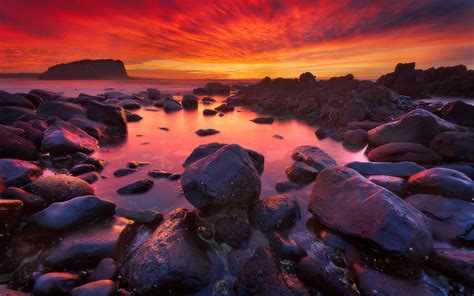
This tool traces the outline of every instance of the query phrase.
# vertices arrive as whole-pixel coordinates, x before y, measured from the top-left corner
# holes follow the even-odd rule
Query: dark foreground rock
[[[364,267],[356,263],[353,267],[358,285],[363,295],[412,295],[429,296],[436,295],[431,291],[429,286],[417,279],[406,279],[400,278],[383,273],[369,267]]]
[[[186,167],[181,179],[182,186],[185,196],[189,202],[199,209],[205,209],[215,207],[221,207],[240,204],[244,204],[257,200],[260,193],[261,184],[258,173],[247,151],[238,145],[233,144],[222,147],[212,154],[201,159],[193,163]]]
[[[45,201],[42,197],[32,194],[20,188],[12,187],[8,187],[3,193],[3,199],[19,200],[23,202],[23,205],[25,209],[30,209],[37,210],[42,208],[47,205]]]
[[[38,160],[39,154],[34,144],[28,140],[17,135],[11,131],[5,128],[0,127],[0,138],[2,139],[0,142],[0,158],[8,158],[26,160]]]
[[[165,220],[141,246],[133,253],[128,261],[122,266],[122,273],[129,289],[140,295],[156,295],[164,293],[189,293],[196,292],[204,288],[211,282],[212,266],[205,249],[197,236],[195,228],[196,215],[184,209],[176,209],[166,216]]]
[[[216,221],[215,226],[215,240],[219,242],[223,242],[233,248],[238,249],[243,249],[247,246],[250,239],[252,231],[251,226],[240,218],[236,217],[223,217]]]
[[[468,126],[474,126],[474,106],[471,105],[459,100],[452,102],[450,102],[445,105],[439,110],[440,116],[444,119],[459,125]]]
[[[105,124],[87,119],[88,118],[74,118],[69,121],[70,122],[78,127],[94,138],[99,139],[103,138],[105,135],[107,130],[107,126]]]
[[[272,255],[269,250],[264,247],[259,247],[246,265],[242,269],[237,280],[234,285],[234,290],[237,296],[238,295],[310,295],[297,279],[290,279],[286,271],[281,267],[276,259]]]
[[[8,200],[0,199],[0,217],[1,221],[0,228],[0,249],[4,248],[3,247],[3,242],[4,238],[9,236],[13,231],[17,225],[18,221],[20,217],[23,205],[22,201],[18,200]]]
[[[53,155],[62,155],[77,152],[81,152],[89,154],[98,149],[98,141],[73,124],[59,120],[58,120],[44,132],[44,137],[41,148],[43,152],[48,152]]]
[[[0,90],[0,106],[13,106],[20,107],[33,110],[35,109],[35,105],[29,100],[23,96],[18,94],[13,94]]]
[[[89,276],[89,280],[92,281],[96,281],[113,279],[117,274],[118,272],[118,268],[117,264],[114,259],[110,258],[106,258],[101,260],[97,266]]]
[[[415,162],[421,164],[436,164],[441,162],[442,156],[430,149],[422,145],[413,143],[389,143],[378,147],[372,150],[368,153],[368,157],[370,161],[379,162],[406,162],[404,161]]]
[[[429,253],[433,247],[433,241],[425,219],[421,213],[391,192],[367,180],[354,170],[343,167],[335,167],[326,169],[320,172],[316,180],[309,204],[309,209],[321,223],[348,236],[366,240],[381,249],[401,256],[411,261],[421,262]]]
[[[12,159],[0,159],[0,180],[1,178],[6,186],[15,186],[20,187],[25,185],[34,180],[43,173],[41,168],[29,162],[20,160]]]
[[[474,182],[468,177],[460,172],[454,170],[443,168],[431,168],[416,174],[410,177],[406,186],[406,189],[413,194],[431,194],[460,199],[471,202],[474,202]]]
[[[434,249],[430,257],[428,264],[435,269],[439,270],[447,276],[460,281],[469,286],[471,286],[474,281],[474,252],[471,250],[456,249],[442,248]]]
[[[306,164],[307,163],[299,162],[294,162],[293,164],[289,166],[285,169],[285,173],[287,174],[289,180],[295,183],[302,185],[306,185],[314,181],[315,180],[318,173],[318,170],[313,167]]]
[[[200,129],[195,132],[196,134],[197,135],[202,137],[203,136],[208,136],[220,133],[221,132],[215,129],[210,128],[208,129]]]
[[[389,162],[378,162],[374,163],[368,162],[351,162],[345,166],[348,167],[359,172],[361,174],[366,176],[377,175],[381,175],[392,176],[396,177],[407,178],[421,171],[422,171],[426,168],[413,162],[399,162],[395,163]]]
[[[457,240],[472,240],[471,232],[474,232],[471,225],[474,225],[474,203],[456,199],[427,194],[417,194],[409,197],[405,200],[410,204],[424,214],[430,219],[432,235],[435,239],[452,241]]]
[[[37,213],[30,217],[29,222],[37,226],[42,229],[53,231],[61,231],[78,226],[80,226],[92,221],[109,217],[113,215],[115,211],[115,204],[113,203],[94,196],[84,196],[80,197],[77,197],[68,201],[55,203],[51,205],[47,208]]]
[[[187,110],[193,110],[198,108],[198,99],[196,96],[189,94],[182,96],[182,98],[181,103],[183,108]]]
[[[405,186],[406,182],[405,179],[399,177],[389,176],[379,175],[369,176],[368,180],[392,192],[402,198],[406,196]]]
[[[37,120],[38,118],[34,110],[13,106],[2,106],[4,107],[0,107],[0,124],[5,124],[9,125],[16,121],[20,120],[21,121],[28,121]]]
[[[46,202],[50,203],[64,201],[80,196],[92,195],[94,194],[94,190],[92,186],[86,182],[76,177],[64,175],[53,175],[49,176],[42,176],[31,183],[30,190],[33,194],[40,196],[46,200]]]
[[[80,277],[74,274],[62,272],[50,272],[52,273],[47,273],[39,277],[35,282],[33,290],[34,295],[42,296],[55,295],[68,295],[74,287],[80,284]]]
[[[192,152],[188,157],[183,164],[183,167],[186,167],[192,163],[198,160],[210,155],[214,153],[221,148],[228,144],[219,143],[213,142],[215,143],[204,144],[200,145],[192,151]],[[264,156],[257,152],[249,149],[245,149],[249,155],[253,163],[259,174],[263,173],[264,167]]]
[[[91,282],[75,288],[71,292],[71,296],[109,296],[113,295],[116,289],[116,285],[113,281],[109,280],[101,280],[99,281]]]
[[[450,160],[459,161],[474,162],[474,133],[470,132],[443,132],[434,137],[432,141],[431,140],[430,148],[441,155]]]
[[[299,206],[294,196],[288,194],[276,195],[261,199],[249,209],[249,219],[255,227],[265,232],[267,231],[282,230],[291,228],[300,217],[300,211]]]
[[[74,118],[85,118],[86,109],[77,104],[67,102],[57,101],[45,101],[40,104],[37,111],[37,115],[42,118],[48,119],[49,118],[58,118],[62,120],[68,121]]]
[[[69,232],[61,236],[61,239],[57,241],[46,251],[43,261],[46,266],[58,270],[66,269],[71,270],[83,270],[87,268],[94,268],[103,258],[111,258],[118,260],[131,242],[135,234],[135,230],[134,223],[129,219],[121,218],[114,218],[94,224],[86,226],[77,230]]]
[[[86,109],[86,115],[88,119],[99,122],[103,123],[109,126],[111,130],[117,130],[118,132],[122,132],[126,131],[127,127],[127,119],[124,108],[120,106],[110,105],[98,101],[90,100],[85,107]]]

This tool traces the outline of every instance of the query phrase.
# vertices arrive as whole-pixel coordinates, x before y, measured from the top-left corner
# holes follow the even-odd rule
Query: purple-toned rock
[[[33,120],[37,120],[38,118],[35,111],[33,110],[20,107],[12,106],[2,106],[4,107],[0,107],[0,124],[4,124],[9,125],[16,121],[23,121],[27,122]]]
[[[33,290],[33,294],[38,296],[61,295],[68,295],[74,287],[80,284],[80,277],[74,274],[62,272],[50,272],[52,273],[47,273],[39,277],[35,282]]]
[[[365,240],[385,251],[396,254],[413,262],[421,262],[429,254],[433,247],[433,243],[426,219],[420,212],[391,192],[369,181],[354,170],[344,167],[335,167],[325,169],[318,174],[309,203],[309,210],[324,225],[345,235]]]
[[[368,154],[368,160],[376,162],[403,162],[407,161],[411,162],[415,162],[419,164],[436,164],[442,161],[442,156],[430,149],[422,145],[414,143],[390,143],[378,147],[372,150]]]
[[[42,176],[31,183],[29,189],[32,193],[45,199],[47,203],[65,201],[76,197],[90,195],[94,195],[94,190],[92,186],[86,182],[76,177],[65,175],[52,175],[48,176]]]
[[[471,250],[441,248],[438,249],[434,249],[430,256],[428,263],[431,267],[439,271],[447,276],[460,281],[469,286],[471,286],[474,281],[474,252]]]
[[[287,174],[289,180],[295,183],[303,185],[307,185],[315,180],[318,173],[318,170],[313,167],[306,164],[307,163],[299,162],[294,162],[293,164],[289,166],[285,169],[285,173]]]
[[[379,175],[369,176],[368,180],[392,192],[400,197],[402,197],[406,196],[405,186],[406,182],[405,179],[399,177],[389,176]]]
[[[470,132],[443,132],[439,134],[431,141],[430,148],[434,151],[440,154],[446,158],[452,160],[471,162],[474,162],[474,133]]]
[[[136,181],[135,181],[125,186],[118,189],[117,193],[121,195],[126,195],[144,193],[148,191],[153,187],[154,183],[154,181],[150,179],[141,179]]]
[[[260,117],[250,120],[257,124],[272,124],[274,122],[274,118],[272,117]]]
[[[254,226],[264,232],[269,231],[286,229],[291,228],[300,217],[300,211],[299,206],[294,196],[287,194],[275,195],[258,200],[258,202],[249,209],[249,219]]]
[[[13,186],[20,187],[29,183],[35,180],[38,176],[42,175],[43,171],[41,168],[29,162],[20,160],[12,159],[4,158],[6,159],[0,159],[0,179],[2,179],[6,187]]]
[[[354,130],[349,130],[344,133],[343,140],[344,145],[353,146],[361,146],[367,144],[368,140],[368,132],[362,129],[356,129]]]
[[[67,102],[57,101],[43,101],[39,106],[37,110],[37,115],[41,118],[46,118],[44,119],[53,118],[58,118],[62,120],[68,121],[74,118],[85,118],[86,109],[77,104]]]
[[[214,226],[215,230],[215,240],[218,242],[223,242],[233,248],[238,249],[243,249],[247,246],[249,241],[251,237],[251,226],[247,223],[241,219],[237,217],[223,217],[216,221]]]
[[[0,158],[8,158],[26,160],[38,160],[39,154],[34,144],[30,141],[22,137],[18,136],[14,133],[6,128],[0,127],[0,138],[2,139],[0,142]]]
[[[95,121],[90,120],[86,118],[74,118],[70,120],[69,121],[69,122],[75,125],[84,131],[91,136],[97,139],[99,139],[103,138],[106,132],[107,128],[105,124]]]
[[[89,276],[89,280],[92,282],[95,281],[106,280],[110,280],[114,278],[116,276],[118,272],[118,268],[117,264],[114,259],[110,258],[105,258],[101,260],[97,266]]]
[[[98,101],[90,100],[85,107],[86,109],[86,115],[88,119],[106,124],[113,129],[115,129],[118,131],[127,131],[127,119],[124,108],[120,106],[110,105]]]
[[[62,155],[77,152],[81,152],[89,154],[98,149],[98,141],[73,124],[58,120],[44,132],[44,137],[41,149],[45,152],[55,155]]]
[[[450,102],[445,105],[439,110],[440,116],[444,119],[459,125],[468,126],[474,126],[474,106],[471,105],[459,100],[452,102]]]
[[[352,162],[346,165],[346,166],[358,172],[363,175],[367,176],[378,175],[383,175],[396,177],[407,178],[417,173],[426,169],[426,168],[413,162],[399,162],[395,163],[389,162]]]
[[[92,282],[82,285],[71,290],[71,296],[110,296],[114,295],[116,288],[116,283],[110,280],[100,280],[98,281]]]
[[[35,105],[32,104],[28,99],[21,95],[17,94],[12,94],[5,91],[0,90],[0,106],[13,106],[20,107],[33,110],[35,109]]]
[[[181,102],[183,108],[189,110],[193,110],[198,108],[198,97],[195,96],[191,94],[187,94],[183,96]]]
[[[337,166],[336,161],[326,153],[318,147],[314,146],[304,145],[306,146],[300,146],[294,149],[292,153],[292,158],[296,161],[303,162],[315,168],[320,171],[321,170],[328,167],[332,167]]]

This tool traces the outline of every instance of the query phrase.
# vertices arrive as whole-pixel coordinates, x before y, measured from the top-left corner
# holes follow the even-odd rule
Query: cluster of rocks
[[[221,95],[226,96],[230,95],[230,91],[231,89],[230,85],[225,85],[221,83],[217,82],[210,82],[212,83],[208,83],[202,88],[195,88],[193,91],[194,94],[199,95]]]
[[[396,65],[394,72],[383,75],[377,80],[377,83],[393,89],[402,95],[418,98],[428,97],[431,95],[436,95],[458,97],[474,97],[474,70],[469,70],[463,65],[459,65],[447,67],[431,68],[425,70],[415,69],[415,62],[411,63],[400,63]]]

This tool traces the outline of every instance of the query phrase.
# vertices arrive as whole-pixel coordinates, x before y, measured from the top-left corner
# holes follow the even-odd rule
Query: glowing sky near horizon
[[[130,75],[135,76],[165,78],[259,78],[266,76],[297,77],[301,72],[310,71],[320,78],[352,73],[361,78],[375,78],[384,73],[392,71],[396,63],[416,61],[418,68],[458,64],[462,63],[472,69],[474,65],[474,0],[394,1],[345,0],[337,1],[316,0],[280,1],[248,0],[221,0],[212,1],[190,0],[166,1],[36,1],[2,0],[0,4],[0,72],[42,72],[52,65],[82,59],[110,58],[123,60]]]

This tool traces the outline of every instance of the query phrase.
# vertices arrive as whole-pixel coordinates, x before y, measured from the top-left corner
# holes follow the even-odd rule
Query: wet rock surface
[[[208,285],[211,279],[212,266],[204,248],[197,235],[194,226],[195,214],[183,209],[176,209],[166,216],[165,220],[153,233],[134,253],[121,269],[125,281],[131,290],[138,294],[145,295],[164,293],[190,293],[199,291]]]
[[[221,132],[215,129],[209,128],[211,129],[200,129],[195,132],[196,134],[197,135],[202,137],[204,136],[208,136],[216,134]]]
[[[474,253],[470,250],[442,248],[438,249],[434,249],[432,253],[428,262],[429,265],[443,273],[447,276],[453,278],[458,279],[471,287],[474,280]]]
[[[46,101],[41,103],[38,107],[37,111],[37,115],[42,118],[58,118],[62,120],[68,121],[74,118],[85,118],[86,109],[77,104],[72,103],[57,101]]]
[[[53,272],[51,273],[47,273],[39,277],[36,281],[33,290],[34,295],[44,296],[53,295],[68,295],[74,287],[75,287],[80,283],[80,279],[77,275],[69,273],[61,272]]]
[[[421,213],[389,191],[369,181],[352,169],[341,167],[327,168],[320,172],[316,180],[309,204],[309,210],[323,224],[348,236],[358,238],[369,241],[379,248],[390,253],[395,253],[411,261],[423,261],[433,247],[433,241],[425,219]],[[348,213],[359,213],[356,215],[348,215]]]
[[[379,162],[415,162],[419,164],[436,164],[442,162],[442,156],[430,149],[422,145],[413,143],[389,143],[378,147],[372,150],[368,153],[368,157],[370,161]]]
[[[421,193],[422,194],[431,194],[460,199],[471,202],[474,200],[474,183],[470,178],[460,172],[454,170],[442,168],[431,168],[416,174],[410,177],[406,186],[407,191],[413,194]]]
[[[76,126],[70,123],[58,120],[44,132],[44,137],[41,148],[45,152],[49,152],[50,154],[59,155],[68,154],[76,152],[81,152],[89,154],[98,149],[98,141]]]
[[[6,186],[15,186],[20,187],[34,180],[43,173],[43,170],[39,167],[29,162],[20,160],[12,159],[0,159],[0,180],[1,178]]]
[[[149,179],[142,179],[135,181],[125,186],[118,189],[117,192],[118,194],[123,195],[136,194],[143,193],[148,191],[152,188],[154,184],[153,180]]]
[[[240,204],[244,204],[257,200],[260,193],[261,184],[258,173],[247,151],[238,145],[234,144],[224,146],[212,154],[205,157],[187,166],[181,178],[181,182],[184,194],[187,200],[197,208],[202,209]]]
[[[299,146],[293,150],[292,155],[293,160],[306,163],[306,164],[315,168],[320,171],[321,170],[328,167],[333,167],[337,165],[336,161],[326,153],[318,147],[312,146]]]
[[[439,134],[431,141],[430,148],[446,158],[452,160],[464,161],[469,162],[474,162],[474,133],[464,132],[444,132]]]
[[[224,217],[218,220],[217,220],[214,226],[215,230],[215,237],[216,241],[221,241],[225,243],[231,247],[237,249],[243,249],[247,246],[251,236],[251,228],[249,224],[245,222],[241,219],[237,217]]]
[[[299,162],[294,162],[293,164],[289,166],[285,169],[285,173],[287,174],[289,180],[295,183],[303,185],[307,185],[315,180],[318,173],[318,170],[313,167],[306,164],[307,163]]]
[[[51,176],[42,176],[30,184],[30,192],[45,199],[46,202],[50,203],[64,201],[80,196],[92,195],[94,194],[94,190],[92,186],[86,182],[76,177],[64,175],[55,175]]]
[[[256,204],[251,207],[249,211],[249,218],[254,226],[262,231],[271,231],[279,229],[286,229],[291,228],[300,217],[300,211],[299,206],[294,196],[287,194],[277,195],[260,199]]]
[[[38,160],[39,154],[34,144],[30,141],[17,135],[11,131],[5,128],[0,127],[0,137],[3,141],[0,141],[0,158],[8,158],[26,160],[32,160],[30,161]]]
[[[426,168],[413,162],[399,162],[395,163],[387,162],[377,162],[373,163],[367,162],[351,162],[345,166],[348,167],[359,172],[361,174],[366,176],[379,175],[383,175],[396,177],[407,178],[413,175],[426,169]]]

